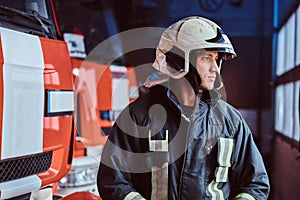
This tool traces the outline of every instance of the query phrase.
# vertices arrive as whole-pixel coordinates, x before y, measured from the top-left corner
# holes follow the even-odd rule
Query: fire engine
[[[84,56],[85,49],[79,49],[83,46],[83,36],[75,34],[64,34],[64,38],[68,45],[72,64],[75,83],[75,112],[74,116],[76,121],[75,126],[76,130],[75,153],[70,173],[59,182],[59,186],[58,193],[63,195],[80,190],[86,190],[98,194],[96,183],[96,177],[102,148],[106,141],[109,130],[120,113],[125,107],[129,103],[135,100],[139,95],[136,76],[135,72],[132,66],[107,65],[91,61]],[[78,52],[82,52],[82,55],[78,55]],[[73,56],[72,52],[76,52]],[[84,60],[79,58],[85,58]]]
[[[84,61],[84,52],[75,51],[73,56],[69,42],[73,39],[65,36],[60,32],[55,13],[53,0],[1,0],[0,7],[0,65],[1,69],[0,78],[0,193],[0,199],[48,199],[57,193],[56,184],[60,188],[72,187],[69,180],[76,172],[78,165],[73,163],[78,158],[82,159],[92,155],[85,152],[91,148],[105,144],[107,133],[100,126],[110,128],[118,112],[128,103],[132,99],[129,95],[114,97],[113,92],[119,87],[113,87],[117,82],[126,83],[128,88],[136,86],[135,78],[129,78],[129,68],[103,65],[98,63]],[[98,195],[84,190],[80,192],[74,192],[60,199],[66,200],[71,199],[101,199]],[[103,74],[100,79],[92,79],[91,75],[97,77],[97,73]],[[98,163],[92,165],[95,172]],[[90,180],[93,185],[96,180]],[[98,157],[98,153],[91,157]]]

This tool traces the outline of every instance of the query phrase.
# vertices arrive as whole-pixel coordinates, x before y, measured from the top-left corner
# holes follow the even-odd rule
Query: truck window
[[[57,39],[57,35],[54,22],[52,13],[51,4],[49,0],[0,0],[0,27],[2,27],[22,32],[47,38]]]

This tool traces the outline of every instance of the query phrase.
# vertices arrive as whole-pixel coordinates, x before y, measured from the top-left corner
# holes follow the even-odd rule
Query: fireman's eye
[[[201,60],[206,62],[210,62],[214,61],[212,57],[210,56],[203,56],[201,59]]]

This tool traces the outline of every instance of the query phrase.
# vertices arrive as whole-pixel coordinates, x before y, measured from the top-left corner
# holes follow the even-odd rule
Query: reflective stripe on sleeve
[[[208,185],[208,190],[212,197],[212,200],[222,200],[224,199],[224,195],[222,190],[218,188],[218,184],[221,182],[227,182],[228,180],[228,172],[229,168],[231,165],[231,158],[233,150],[233,144],[234,140],[230,138],[219,138],[218,141],[218,156],[217,158],[219,166],[216,169],[215,176],[215,180],[211,180],[213,181]]]
[[[131,192],[123,199],[126,200],[147,200],[141,196],[138,192]]]
[[[231,166],[231,162],[230,162],[233,149],[233,139],[229,138],[219,138],[219,150],[218,161],[219,165],[226,167],[230,167]]]
[[[233,139],[229,138],[219,138],[218,145],[219,145],[218,158],[218,162],[219,166],[217,167],[215,175],[216,179],[216,182],[227,182],[228,180],[228,170],[231,165],[231,158],[233,150]]]
[[[220,166],[217,168],[216,177],[216,182],[227,182],[228,180],[228,167],[224,167]]]
[[[247,193],[241,193],[237,195],[234,199],[245,198],[243,199],[251,200],[255,200],[255,198],[251,195]]]
[[[214,179],[208,186],[208,190],[209,192],[212,196],[212,200],[224,200],[224,195],[222,190],[221,190],[217,187],[218,185],[218,181],[217,183]]]

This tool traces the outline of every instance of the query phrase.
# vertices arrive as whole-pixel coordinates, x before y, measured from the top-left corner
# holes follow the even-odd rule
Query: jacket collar
[[[214,90],[209,90],[199,91],[196,98],[200,98],[200,102],[201,101],[210,106],[214,107],[218,102],[221,97],[221,95],[217,90],[213,89]],[[182,109],[178,100],[174,93],[168,87],[167,95],[171,101],[173,101],[177,107],[181,110],[183,110]]]
[[[201,91],[199,92],[200,96],[200,99],[208,105],[212,106],[213,108],[216,105],[219,100],[221,96],[219,92],[217,90],[213,89],[214,90],[211,90],[207,91],[209,90]]]

